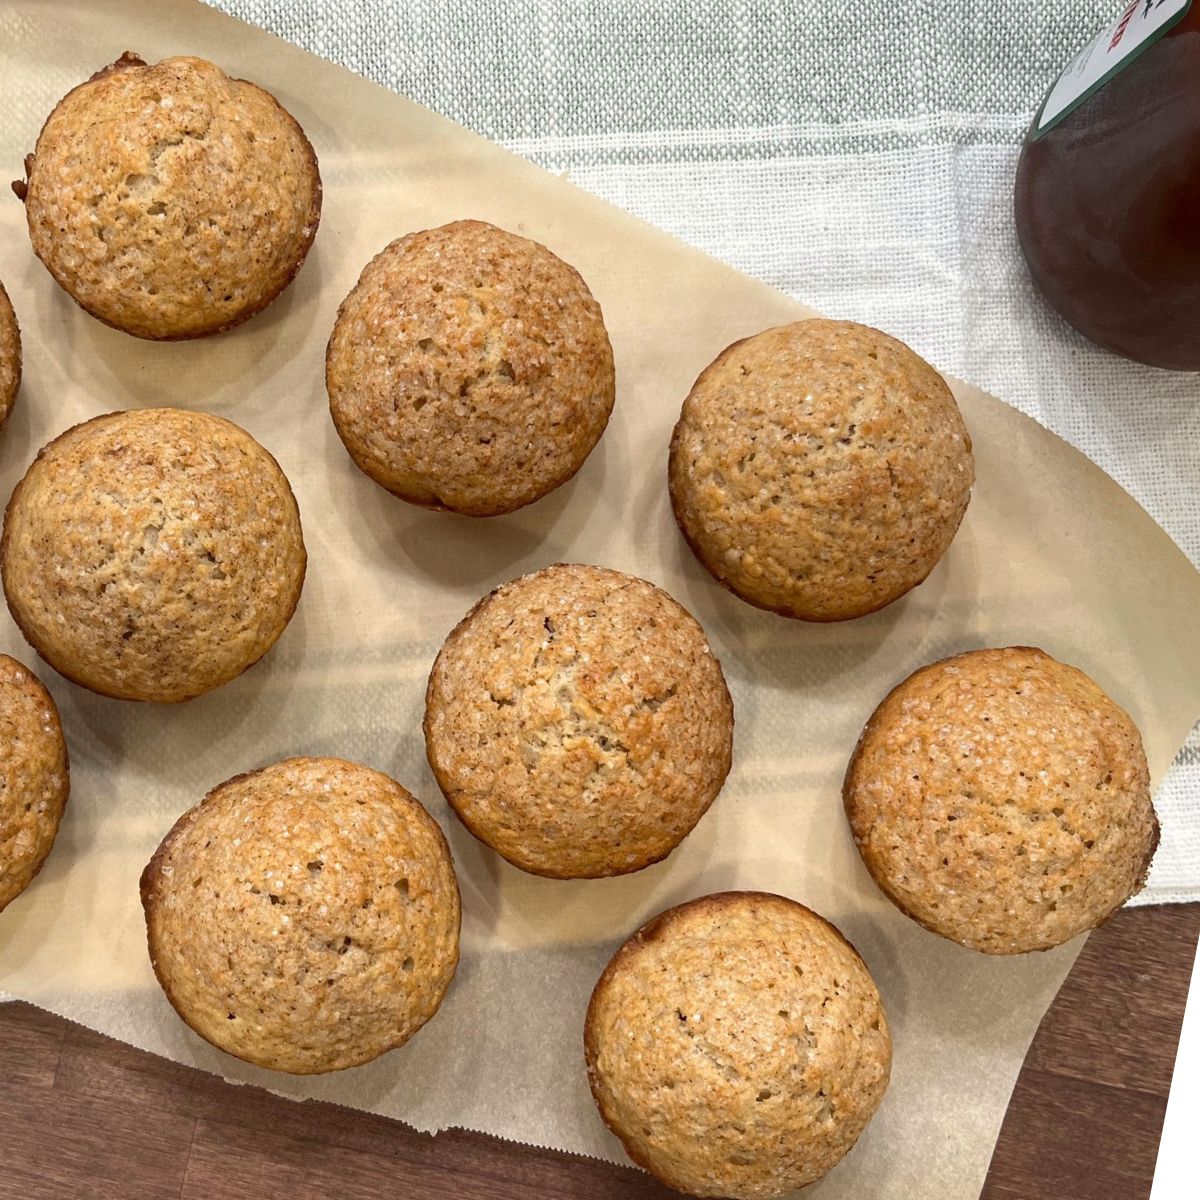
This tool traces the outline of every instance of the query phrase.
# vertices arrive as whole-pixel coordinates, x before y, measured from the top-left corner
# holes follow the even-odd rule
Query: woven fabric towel
[[[1030,289],[1011,220],[1012,180],[1021,138],[1042,94],[1079,46],[1115,13],[1117,0],[1031,6],[1026,0],[911,0],[710,0],[456,0],[211,0],[218,6],[426,104],[729,262],[828,313],[869,322],[901,337],[942,368],[1005,398],[1080,448],[1138,498],[1194,561],[1200,564],[1200,377],[1144,369],[1096,350],[1067,327]],[[1200,900],[1200,730],[1184,749],[1157,797],[1165,834],[1142,902]]]

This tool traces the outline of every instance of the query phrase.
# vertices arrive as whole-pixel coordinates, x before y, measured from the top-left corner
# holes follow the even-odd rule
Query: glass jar
[[[1033,278],[1043,295],[1076,329],[1101,346],[1139,362],[1177,370],[1200,370],[1200,0],[1137,0],[1069,65],[1048,95],[1026,138],[1016,174],[1015,213],[1019,240]]]

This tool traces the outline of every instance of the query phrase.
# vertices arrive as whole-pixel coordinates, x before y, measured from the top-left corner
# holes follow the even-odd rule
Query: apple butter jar
[[[1200,0],[1130,0],[1115,20],[1069,64],[1049,92],[1026,137],[1018,165],[1015,196],[1016,231],[1034,281],[1051,304],[1084,335],[1105,348],[1145,364],[1179,370],[1200,371]]]

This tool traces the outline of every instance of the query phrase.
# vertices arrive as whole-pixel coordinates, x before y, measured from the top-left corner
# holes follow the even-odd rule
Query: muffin
[[[602,1117],[634,1161],[669,1186],[695,1196],[756,1200],[778,1197],[821,1178],[847,1154],[877,1109],[890,1079],[891,1038],[878,990],[857,952],[831,924],[791,899],[761,893],[733,892],[701,897],[657,916],[626,941],[607,966],[591,997],[584,1028],[588,1081]]]
[[[2,283],[0,283],[0,427],[6,421],[11,410],[20,384],[22,363],[20,333],[14,311]]]
[[[55,840],[69,793],[68,755],[55,702],[39,680],[16,660],[0,653],[0,855],[0,911],[22,892],[41,869]]]
[[[927,928],[966,947],[992,954],[1013,954],[1051,948],[1101,923],[1142,887],[1158,840],[1158,825],[1150,798],[1148,769],[1140,735],[1132,720],[1089,677],[1036,649],[1017,647],[965,653],[918,670],[889,694],[871,716],[850,761],[843,788],[846,813],[863,861],[881,889],[899,908]]]
[[[605,429],[616,396],[613,356],[601,311],[579,274],[542,245],[478,221],[461,221],[399,238],[374,257],[341,307],[327,350],[326,379],[332,418],[356,466],[392,493],[414,504],[476,516],[503,514],[533,502],[567,481],[578,471]]]
[[[453,978],[459,957],[460,899],[449,849],[437,824],[402,786],[378,771],[333,758],[295,758],[234,778],[218,786],[176,822],[142,874],[141,889],[151,963],[170,1004],[196,1033],[221,1049],[252,1064],[297,1074],[327,1073],[364,1063],[407,1042],[436,1012]]]
[[[287,286],[303,263],[315,235],[321,210],[321,186],[315,154],[298,123],[265,91],[252,83],[227,77],[219,68],[199,58],[171,58],[151,66],[129,52],[70,92],[50,114],[25,165],[27,180],[12,185],[24,202],[33,249],[59,285],[89,313],[113,327],[147,339],[184,339],[214,334],[238,324],[266,306]]]
[[[191,698],[229,681],[268,652],[290,620],[300,595],[307,562],[297,507],[288,483],[275,460],[246,431],[219,417],[170,408],[107,414],[73,427],[43,448],[14,491],[5,514],[0,561],[4,589],[13,619],[39,654],[71,681],[113,698],[173,702]]]
[[[604,568],[560,564],[502,585],[479,602],[450,634],[437,657],[428,683],[424,728],[429,761],[444,795],[468,829],[512,864],[528,872],[558,878],[593,878],[633,872],[662,859],[690,832],[718,794],[732,762],[733,709],[722,671],[695,619],[665,592],[645,581]]]
[[[669,487],[677,523],[700,562],[720,582],[749,603],[782,615],[812,621],[837,621],[861,616],[887,605],[924,580],[950,544],[966,510],[974,477],[971,442],[952,394],[940,375],[906,346],[881,332],[849,322],[809,320],[771,329],[728,347],[699,377],[685,402],[670,447]]]

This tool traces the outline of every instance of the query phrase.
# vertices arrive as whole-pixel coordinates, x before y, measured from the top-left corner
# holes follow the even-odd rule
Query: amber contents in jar
[[[1015,203],[1018,236],[1033,278],[1049,302],[1084,335],[1105,348],[1146,364],[1180,370],[1200,370],[1200,3],[1194,3],[1181,22],[1129,62],[1060,123],[1036,137],[1031,128],[1018,164]]]

